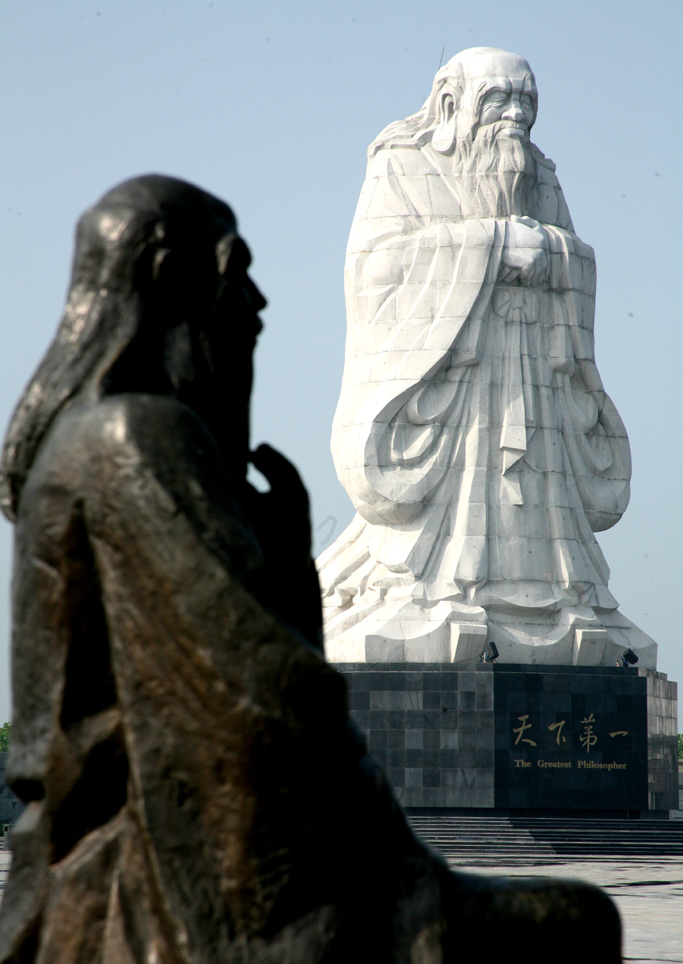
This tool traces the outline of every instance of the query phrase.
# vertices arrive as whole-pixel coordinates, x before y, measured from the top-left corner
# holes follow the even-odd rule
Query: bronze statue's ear
[[[159,245],[155,251],[152,263],[152,277],[155,282],[159,280],[161,275],[166,272],[166,268],[164,264],[170,253],[170,248],[162,245],[167,233],[167,227],[164,221],[158,221],[154,227],[154,242]]]
[[[181,317],[186,317],[191,307],[193,300],[197,298],[197,290],[202,291],[202,285],[192,283],[189,276],[193,276],[192,267],[179,255],[178,251],[167,247],[159,247],[154,251],[151,261],[151,285],[148,295],[148,307],[157,310],[165,326],[171,326]]]
[[[160,276],[162,273],[162,267],[170,252],[169,248],[159,248],[154,255],[152,266],[152,276],[154,281],[158,281]]]
[[[456,136],[456,113],[454,97],[451,93],[444,92],[440,100],[440,112],[441,120],[432,138],[432,147],[441,153],[446,154],[452,150],[455,144]]]
[[[219,275],[225,275],[237,236],[235,233],[228,233],[219,239],[215,247],[217,266]]]

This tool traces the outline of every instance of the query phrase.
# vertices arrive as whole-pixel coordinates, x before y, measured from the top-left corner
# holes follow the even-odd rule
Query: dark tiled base
[[[492,807],[494,788],[493,677],[490,672],[454,672],[452,667],[435,664],[411,664],[409,670],[402,664],[384,664],[381,670],[364,664],[340,665],[349,683],[351,714],[367,738],[371,754],[384,769],[398,799],[405,807]]]
[[[351,714],[368,739],[370,752],[385,770],[399,801],[408,808],[595,811],[662,811],[676,808],[676,686],[661,675],[634,668],[545,667],[504,664],[474,664],[465,670],[446,664],[344,664],[338,666],[349,683]]]
[[[525,808],[605,810],[615,806],[615,799],[624,810],[647,810],[647,732],[646,679],[637,675],[637,670],[609,669],[609,675],[597,675],[582,667],[570,674],[511,672],[496,675],[495,686],[496,727],[496,805],[505,808]]]

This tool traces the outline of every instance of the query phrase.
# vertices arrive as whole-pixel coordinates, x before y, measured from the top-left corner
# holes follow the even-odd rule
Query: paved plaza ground
[[[501,858],[488,860],[451,860],[450,865],[455,869],[476,873],[530,876],[561,876],[589,881],[604,888],[617,903],[625,930],[624,960],[630,964],[683,964],[683,861],[678,858],[642,858],[591,860]],[[4,887],[12,854],[0,852],[0,894]]]

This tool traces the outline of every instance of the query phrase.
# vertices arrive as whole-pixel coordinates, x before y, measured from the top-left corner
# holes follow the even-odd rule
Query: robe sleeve
[[[444,189],[443,178],[416,171],[417,158],[386,158],[381,151],[371,162],[350,235],[345,272],[348,324],[344,379],[334,424],[332,448],[338,475],[360,514],[370,522],[408,522],[440,481],[446,468],[439,456],[457,379],[449,381],[447,373],[479,362],[484,318],[498,270],[505,234],[495,220],[462,220],[455,196],[435,198],[436,192]],[[438,204],[439,216],[432,216],[433,204]]]
[[[624,513],[630,497],[631,460],[629,442],[625,427],[613,402],[605,390],[595,361],[594,338],[595,293],[596,276],[594,251],[572,232],[546,224],[551,265],[550,278],[550,299],[551,363],[555,377],[565,388],[557,397],[561,408],[562,427],[569,472],[574,480],[588,520],[593,531],[602,531],[616,524]]]

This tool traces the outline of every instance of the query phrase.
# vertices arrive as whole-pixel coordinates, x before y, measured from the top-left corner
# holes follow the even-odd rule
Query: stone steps
[[[638,856],[683,857],[683,821],[558,818],[504,818],[411,815],[408,820],[416,833],[429,845],[447,857],[472,856]]]

